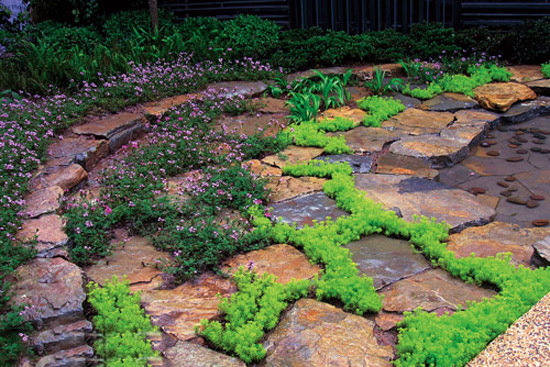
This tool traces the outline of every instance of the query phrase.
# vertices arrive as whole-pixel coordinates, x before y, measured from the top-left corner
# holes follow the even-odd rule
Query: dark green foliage
[[[520,25],[516,26],[508,33],[506,38],[503,43],[503,48],[502,53],[506,59],[516,63],[529,64],[539,64],[547,61],[550,54],[550,17],[545,17],[536,21],[528,21]]]
[[[259,18],[260,17],[249,15],[239,15],[238,17],[228,22],[224,26],[223,33],[221,34],[219,42],[225,46],[234,49],[236,56],[242,56],[251,57],[256,59],[267,58],[278,45],[280,27],[273,22]]]
[[[460,48],[456,45],[455,33],[452,28],[444,28],[441,23],[420,23],[412,26],[410,33],[410,54],[417,58],[424,59],[436,58],[444,52],[452,52]]]

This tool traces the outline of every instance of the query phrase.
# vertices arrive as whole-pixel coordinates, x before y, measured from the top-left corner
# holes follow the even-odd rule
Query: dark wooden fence
[[[173,11],[178,18],[197,16],[212,16],[222,19],[230,19],[240,14],[254,14],[274,21],[286,28],[306,28],[317,26],[327,29],[342,30],[351,33],[359,33],[369,30],[378,30],[393,28],[406,33],[412,24],[425,21],[437,21],[447,26],[460,27],[483,26],[510,26],[529,19],[535,19],[545,16],[550,16],[550,0],[502,0],[498,1],[490,0],[225,0],[159,0],[160,5]]]

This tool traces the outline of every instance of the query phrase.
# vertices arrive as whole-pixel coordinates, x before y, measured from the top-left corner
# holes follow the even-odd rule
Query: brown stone
[[[217,296],[218,292],[223,297],[228,296],[236,290],[229,280],[210,273],[206,273],[173,289],[167,290],[147,290],[142,293],[142,303],[146,313],[150,315],[152,323],[160,328],[163,332],[172,336],[179,340],[188,340],[196,337],[194,327],[203,319],[210,319],[219,316],[218,306],[219,300]]]
[[[515,134],[516,135],[523,135],[526,133],[524,131],[518,130],[520,131],[516,131]]]
[[[431,111],[448,112],[455,112],[461,110],[470,109],[478,107],[478,103],[473,99],[469,97],[462,94],[456,93],[444,93],[422,103],[419,108],[423,110]]]
[[[45,324],[52,327],[81,320],[83,316],[83,303],[86,297],[83,287],[83,272],[79,267],[60,257],[42,259],[35,259],[17,269],[16,274],[18,280],[13,288],[13,297],[11,301],[15,304],[26,304],[33,307],[34,311],[28,315],[30,319],[39,326]]]
[[[469,192],[475,195],[480,194],[484,194],[486,191],[486,189],[481,187],[477,187],[475,186],[470,188],[469,187],[468,192]]]
[[[343,136],[346,141],[346,145],[351,148],[354,152],[359,154],[377,152],[382,150],[385,144],[398,140],[403,135],[399,133],[390,131],[382,128],[360,126],[351,130],[344,132],[329,133],[326,135],[330,137]]]
[[[545,141],[540,139],[533,139],[533,141],[531,141],[535,144],[540,145],[545,144]]]
[[[495,221],[484,226],[468,228],[461,232],[450,236],[447,248],[455,253],[457,257],[466,257],[473,253],[480,257],[494,256],[499,253],[508,252],[512,253],[512,263],[528,266],[533,252],[532,244],[543,239],[550,234],[550,229],[542,229],[524,228],[520,225]]]
[[[498,197],[482,194],[478,194],[480,195],[476,195],[476,200],[477,200],[482,204],[493,209],[496,209],[500,200]]]
[[[461,306],[466,307],[468,301],[479,301],[496,295],[496,292],[480,288],[474,285],[465,283],[459,279],[453,277],[448,273],[440,269],[434,269],[411,277],[400,281],[394,284],[388,289],[381,292],[385,297],[383,301],[383,310],[391,312],[397,312],[412,311],[419,307],[427,311],[434,311],[441,308],[456,310]]]
[[[343,367],[354,366],[391,367],[390,359],[393,355],[391,347],[378,345],[377,341],[374,335],[374,322],[358,316],[347,313],[333,306],[310,299],[301,299],[285,314],[276,328],[268,337],[264,345],[267,351],[266,361],[262,364],[266,367],[285,367],[289,366],[298,367]]]
[[[356,188],[365,192],[367,197],[382,203],[385,208],[399,208],[405,220],[412,221],[415,215],[423,215],[429,218],[433,217],[439,220],[446,221],[453,229],[457,230],[473,224],[483,224],[489,222],[495,215],[494,210],[479,203],[472,194],[440,183],[425,179],[406,176],[371,174],[356,175],[355,182]]]
[[[518,197],[510,197],[506,199],[507,202],[519,205],[526,205],[526,200],[522,199]]]
[[[505,160],[508,162],[520,162],[524,160],[524,158],[517,156],[513,156],[515,157],[510,157]]]
[[[535,208],[539,206],[540,205],[537,201],[531,200],[527,200],[526,205],[529,208]]]
[[[515,177],[511,176],[507,176],[505,179],[505,181],[509,182],[513,182],[517,180]]]
[[[40,216],[40,215],[54,212],[60,208],[60,200],[63,196],[64,192],[62,188],[58,186],[52,186],[44,189],[33,191],[25,197],[25,202],[26,206],[25,213],[28,217],[33,218]]]
[[[468,124],[487,123],[492,123],[497,120],[499,116],[496,114],[491,112],[480,110],[462,110],[454,113],[455,119],[454,125],[459,124],[465,124],[470,125]]]
[[[353,68],[353,73],[364,79],[372,79],[375,74],[375,68],[379,68],[382,71],[386,73],[385,77],[402,77],[406,76],[405,70],[401,64],[397,63],[391,63],[393,64],[370,65],[357,66]]]
[[[404,319],[404,316],[399,314],[393,313],[388,313],[383,311],[375,315],[375,324],[379,327],[384,331],[388,331],[397,327],[395,326]]]
[[[172,108],[176,106],[182,105],[190,100],[196,99],[201,96],[198,94],[185,94],[166,98],[158,101],[149,102],[143,105],[143,110],[146,115],[150,115],[155,117],[159,117],[166,112]]]
[[[282,176],[280,177],[272,177],[266,185],[266,187],[270,192],[269,197],[270,201],[276,202],[292,198],[300,195],[323,190],[323,186],[328,180],[315,177],[301,177],[297,178],[288,176]]]
[[[28,219],[23,222],[22,229],[18,232],[17,237],[19,239],[26,242],[31,241],[36,237],[37,243],[35,247],[40,257],[50,257],[52,251],[55,249],[65,245],[68,241],[68,237],[63,230],[64,224],[60,216],[55,214],[46,214],[48,215],[43,215],[36,219]]]
[[[509,184],[505,182],[500,181],[496,183],[498,184],[496,185],[498,185],[504,188],[508,188],[509,186]]]
[[[425,111],[418,109],[410,108],[398,114],[382,124],[383,128],[404,130],[408,133],[416,135],[426,133],[439,133],[444,128],[448,126],[454,119],[453,113]]]
[[[534,194],[530,196],[530,199],[540,201],[545,200],[545,197],[542,195],[538,195]]]
[[[306,163],[313,158],[317,157],[323,153],[323,149],[319,148],[305,147],[289,146],[281,152],[275,155],[272,155],[262,159],[262,162],[271,165],[281,168],[285,166],[300,163]]]
[[[253,267],[258,274],[269,273],[275,275],[280,283],[286,284],[292,280],[310,279],[316,276],[322,270],[317,266],[311,264],[305,255],[293,247],[285,244],[279,244],[270,246],[264,249],[250,252],[240,255],[235,256],[225,261],[222,266],[222,270],[231,274],[235,273],[239,267]]]
[[[511,80],[515,82],[526,82],[538,80],[544,78],[542,74],[540,65],[520,65],[516,66],[511,66],[507,68],[512,73]]]
[[[415,136],[405,137],[394,143],[390,147],[390,152],[394,154],[426,159],[430,160],[434,167],[452,166],[463,159],[468,155],[469,150],[468,146],[469,144],[452,139],[448,139],[434,135],[424,135],[422,136]]]
[[[538,80],[527,82],[526,85],[533,90],[537,94],[546,96],[550,95],[550,79],[540,79],[542,80]]]
[[[515,144],[508,144],[508,148],[509,147],[513,149],[515,149],[519,147],[521,145]]]
[[[132,237],[125,239],[118,237],[113,240],[113,245],[119,244],[110,255],[101,259],[95,264],[85,271],[89,279],[102,285],[107,281],[111,280],[114,275],[121,280],[125,275],[129,282],[131,291],[156,289],[163,284],[162,271],[156,267],[163,260],[168,260],[169,256],[165,253],[157,251],[150,243],[150,241],[142,237]]]
[[[548,226],[549,223],[550,225],[550,221],[545,219],[537,219],[539,220],[535,220],[531,223],[536,227],[541,227]]]
[[[537,98],[535,92],[528,87],[522,84],[510,82],[511,83],[492,83],[475,88],[474,91],[475,97],[481,105],[485,108],[503,112],[508,110],[515,102],[533,99]]]
[[[97,138],[110,139],[124,130],[128,130],[135,126],[144,122],[144,118],[142,114],[127,113],[123,112],[108,117],[98,121],[94,121],[81,125],[73,126],[72,131],[79,135],[91,135],[97,137]]]
[[[58,186],[65,191],[70,189],[77,185],[82,181],[87,178],[88,174],[79,164],[72,164],[66,167],[60,167],[49,173],[40,174],[37,178],[37,182],[33,186],[38,189],[54,186]]]
[[[345,107],[341,107],[334,109],[329,109],[325,111],[321,114],[321,120],[326,119],[333,119],[337,117],[348,119],[354,121],[358,126],[368,114],[364,111],[358,108],[353,109],[347,106],[343,106]]]
[[[243,163],[243,167],[247,168],[251,173],[259,177],[275,177],[282,176],[282,170],[266,164],[264,164],[259,160],[251,160]]]
[[[500,154],[500,152],[495,150],[489,150],[491,151],[487,151],[486,154],[488,156],[499,156]]]
[[[512,196],[512,192],[507,190],[505,191],[500,192],[500,195],[505,197],[509,197],[508,198]]]
[[[444,138],[454,140],[460,143],[466,144],[470,146],[476,145],[482,138],[487,128],[487,124],[477,124],[473,125],[459,124],[454,124],[447,128],[446,128],[441,131],[440,136]]]
[[[422,159],[393,154],[385,154],[378,157],[377,164],[376,173],[379,174],[407,175],[426,178],[430,179],[434,179],[438,177],[439,171],[431,168],[429,162]]]
[[[35,367],[84,367],[88,364],[88,360],[92,358],[94,354],[93,348],[87,345],[83,345],[75,348],[70,349],[66,350],[62,350],[53,354],[45,356],[36,362]]]
[[[208,348],[192,343],[182,341],[178,341],[175,345],[163,352],[163,367],[247,367],[244,363],[235,357],[231,357]]]
[[[523,154],[521,155],[526,154],[529,152],[525,149],[519,149],[515,152],[518,154]]]
[[[73,323],[61,325],[50,329],[44,330],[33,336],[31,342],[32,346],[39,355],[55,353],[59,351],[74,348],[86,344],[86,334],[93,332],[93,325],[87,320],[81,320]]]
[[[282,116],[274,116],[270,114],[245,114],[238,116],[226,116],[216,123],[215,127],[215,131],[235,135],[252,135],[260,133],[265,136],[275,136],[288,122],[286,117]]]
[[[91,170],[99,161],[101,159],[107,156],[109,152],[108,142],[105,140],[90,139],[85,137],[80,136],[72,138],[70,137],[56,142],[48,147],[48,154],[50,158],[69,158],[72,163],[77,163],[83,166],[87,170]]]
[[[283,113],[288,114],[288,108],[285,100],[268,97],[264,97],[259,99],[255,102],[259,106],[258,111],[262,113],[268,113],[272,114],[279,113]]]

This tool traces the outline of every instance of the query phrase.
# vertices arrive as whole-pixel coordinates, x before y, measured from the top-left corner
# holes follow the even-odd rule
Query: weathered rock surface
[[[399,155],[389,153],[381,156],[377,160],[377,166],[375,172],[378,174],[406,175],[431,179],[437,179],[439,173],[437,170],[430,168],[431,166],[429,162],[423,159]],[[355,172],[358,173],[369,173],[367,172]]]
[[[373,163],[373,157],[366,155],[350,155],[342,154],[340,155],[330,155],[317,157],[316,160],[322,160],[331,163],[347,162],[352,168],[354,173],[367,173],[371,171]]]
[[[395,63],[389,63],[391,64],[371,65],[365,65],[354,67],[353,70],[354,74],[365,79],[372,79],[375,74],[375,68],[379,68],[382,71],[386,73],[385,77],[392,77],[394,78],[406,76],[405,70],[401,64]]]
[[[101,120],[91,122],[81,125],[73,126],[72,130],[75,134],[82,135],[91,135],[97,138],[110,139],[122,131],[130,129],[135,126],[140,124],[145,120],[141,114],[129,113],[125,112],[113,115]]]
[[[329,109],[325,111],[321,114],[322,119],[333,119],[337,117],[348,119],[353,121],[357,124],[360,124],[367,115],[365,111],[355,108],[353,109],[347,106],[334,109]]]
[[[25,202],[26,206],[25,213],[27,217],[34,218],[44,214],[55,212],[60,206],[60,201],[63,196],[64,192],[62,188],[58,186],[52,186],[44,189],[33,191],[25,197]]]
[[[550,95],[550,79],[540,79],[542,80],[531,81],[526,83],[527,86],[532,89],[535,93],[546,96]]]
[[[32,338],[31,342],[33,347],[39,355],[55,353],[60,351],[74,348],[86,344],[86,334],[92,332],[93,328],[92,324],[87,320],[81,320],[73,323],[62,325],[46,330],[40,332]]]
[[[267,351],[267,357],[261,365],[267,367],[308,367],[312,366],[321,367],[346,367],[350,366],[373,367],[391,367],[389,360],[393,355],[391,347],[378,345],[374,333],[374,323],[364,318],[344,312],[336,307],[310,299],[301,299],[285,314],[277,327],[268,337],[264,345]]]
[[[230,82],[221,82],[210,84],[208,87],[208,89],[220,94],[224,97],[227,98],[238,96],[244,96],[245,98],[254,97],[259,95],[263,93],[267,88],[267,84],[261,81],[232,81]]]
[[[488,125],[487,123],[478,123],[470,125],[462,124],[455,124],[449,127],[442,130],[440,134],[441,137],[447,139],[452,140],[461,144],[465,144],[470,147],[479,143],[483,138],[486,131],[487,131]]]
[[[512,74],[511,81],[518,82],[525,82],[534,81],[539,79],[543,79],[543,76],[541,72],[541,65],[518,65],[516,66],[511,66],[507,68]]]
[[[216,352],[211,349],[195,344],[182,341],[178,341],[175,345],[163,352],[163,367],[247,367],[244,363],[238,359]]]
[[[323,148],[301,147],[293,146],[289,146],[281,152],[275,155],[272,155],[262,159],[262,162],[271,165],[281,168],[285,166],[300,163],[306,163],[310,160],[321,155],[323,152]]]
[[[313,225],[315,221],[325,221],[329,216],[333,221],[342,216],[349,214],[338,208],[335,201],[329,198],[323,193],[316,193],[314,194],[305,195],[292,199],[276,203],[271,206],[273,209],[271,213],[274,220],[280,220],[285,223],[296,223],[297,228],[301,228],[305,225]]]
[[[429,218],[433,217],[440,221],[445,221],[450,225],[451,229],[456,231],[468,226],[485,224],[492,220],[495,214],[494,210],[480,204],[471,193],[427,179],[396,175],[367,174],[365,175],[356,175],[355,182],[356,187],[365,192],[368,197],[383,204],[386,208],[399,208],[405,220],[412,221],[414,215],[423,215]]]
[[[536,242],[532,245],[534,249],[534,253],[533,264],[540,266],[550,266],[550,235],[541,240]]]
[[[504,112],[510,109],[515,102],[528,100],[536,98],[536,93],[528,87],[522,84],[510,82],[508,83],[492,83],[481,86],[474,89],[475,98],[480,103],[482,107],[493,110]]]
[[[453,126],[465,124],[466,125],[474,125],[487,123],[491,126],[494,126],[499,118],[498,114],[482,110],[462,110],[455,113],[455,121]]]
[[[38,361],[35,366],[38,367],[85,367],[89,358],[93,357],[94,353],[93,348],[87,345],[83,345],[78,347],[67,350],[63,350],[50,355],[45,356]]]
[[[155,267],[162,259],[168,259],[168,255],[155,249],[146,238],[140,237],[131,237],[126,240],[118,239],[113,240],[113,246],[122,241],[121,245],[116,247],[111,255],[101,259],[95,264],[85,271],[89,279],[102,285],[116,275],[120,279],[126,276],[132,291],[156,289],[163,284],[162,276],[163,272]]]
[[[38,252],[37,257],[51,257],[53,253],[58,248],[66,245],[68,241],[68,237],[63,230],[64,224],[60,216],[55,214],[47,214],[35,219],[28,219],[23,222],[21,230],[17,233],[17,238],[23,241],[32,241],[36,237],[37,242],[35,248]]]
[[[422,101],[418,99],[399,93],[391,93],[390,96],[395,99],[401,101],[405,107],[410,108],[418,108],[422,103]]]
[[[384,332],[392,329],[396,327],[397,323],[401,322],[404,318],[404,316],[400,314],[393,313],[389,313],[382,311],[376,314],[374,319],[377,326],[381,328]]]
[[[539,241],[550,235],[550,228],[523,228],[516,224],[498,222],[494,222],[483,226],[468,228],[461,232],[450,236],[447,248],[452,251],[459,257],[466,257],[473,253],[480,257],[494,256],[498,253],[507,252],[512,253],[512,263],[528,266],[533,253],[533,245]]]
[[[496,292],[478,287],[472,284],[468,284],[458,279],[453,277],[448,273],[440,269],[434,269],[411,277],[400,281],[394,284],[388,289],[381,292],[385,297],[383,301],[383,307],[384,311],[397,312],[412,311],[419,307],[427,311],[434,311],[440,309],[456,310],[461,306],[466,307],[466,301],[479,301],[496,295]]]
[[[228,296],[236,290],[229,280],[210,273],[206,273],[171,290],[147,290],[142,293],[142,304],[147,314],[151,315],[151,321],[163,331],[179,340],[188,340],[195,337],[194,327],[203,319],[210,319],[219,315],[217,306],[219,302],[216,294],[223,296]]]
[[[251,173],[259,177],[275,177],[282,176],[282,169],[274,167],[263,163],[259,160],[250,160],[243,163],[243,167],[247,168]]]
[[[359,241],[355,241],[344,246],[349,249],[352,255],[353,260],[361,273],[373,278],[374,288],[379,289],[398,280],[405,278],[431,268],[429,263],[420,253],[415,253],[407,241],[395,239],[381,235],[371,235]]]
[[[390,152],[394,154],[431,160],[432,166],[437,167],[451,166],[467,157],[469,150],[468,143],[462,142],[448,134],[450,138],[434,135],[413,136],[405,137],[394,143],[390,147]]]
[[[525,162],[510,164],[504,159],[491,157],[490,158],[474,156],[470,156],[461,162],[461,164],[476,173],[482,176],[493,176],[491,175],[503,176],[514,175],[529,171],[534,168]]]
[[[267,189],[271,190],[269,197],[270,201],[276,202],[292,198],[301,195],[317,191],[322,191],[324,183],[328,180],[315,177],[298,177],[298,178],[287,176],[280,177],[272,177],[266,185]]]
[[[286,101],[281,99],[274,98],[268,97],[262,97],[257,100],[257,104],[259,105],[258,111],[262,113],[268,113],[272,114],[281,113],[287,114],[289,109],[286,105]]]
[[[224,132],[225,134],[242,135],[242,134],[249,135],[260,133],[265,136],[275,136],[282,128],[282,127],[288,123],[287,119],[283,115],[279,116],[274,116],[269,114],[257,115],[245,114],[247,115],[233,116],[226,116],[217,123],[215,130],[219,132]]]
[[[83,318],[83,303],[86,297],[83,287],[83,272],[79,267],[60,257],[44,259],[35,259],[17,269],[16,274],[18,280],[13,289],[14,296],[11,301],[16,304],[27,304],[35,309],[29,316],[30,320],[39,326],[44,325],[53,327],[64,324],[78,321]]]
[[[223,264],[222,270],[232,274],[237,271],[240,266],[245,268],[249,267],[253,267],[258,274],[268,273],[276,276],[279,282],[285,284],[294,279],[298,280],[303,279],[311,279],[321,271],[319,267],[311,264],[305,255],[293,247],[285,244],[279,244],[270,246],[264,249],[250,252],[244,254],[238,255],[226,260]]]
[[[541,115],[546,115],[550,114],[550,98],[543,96],[531,101],[527,101],[513,105],[508,111],[499,116],[498,122],[505,124],[515,124],[527,121]]]
[[[382,127],[391,130],[399,130],[412,135],[419,135],[429,133],[439,133],[444,128],[448,126],[454,119],[454,114],[447,112],[440,112],[426,111],[414,108],[410,108],[394,116],[389,120],[382,123]]]
[[[186,103],[187,101],[196,99],[201,95],[197,94],[183,94],[185,95],[180,95],[166,98],[159,101],[148,102],[143,105],[143,110],[146,115],[150,115],[155,117],[159,117],[166,112],[172,108],[179,105]]]
[[[72,138],[70,137],[56,142],[49,147],[48,154],[50,158],[69,158],[72,163],[76,163],[82,165],[87,170],[91,170],[97,164],[99,160],[107,156],[109,152],[108,142],[105,140],[99,140],[82,137],[78,137]]]
[[[419,108],[423,110],[429,111],[446,112],[455,112],[461,110],[471,109],[480,107],[477,101],[469,97],[462,94],[454,93],[444,93],[422,103]]]
[[[403,134],[398,132],[388,131],[382,128],[360,126],[351,130],[344,132],[327,133],[327,136],[344,136],[347,146],[351,148],[355,153],[360,154],[376,152],[381,151],[384,147],[385,144],[398,140]]]
[[[72,164],[68,166],[48,168],[39,173],[32,181],[31,188],[35,190],[41,189],[53,186],[58,186],[65,191],[74,187],[88,177],[87,172],[78,164]]]

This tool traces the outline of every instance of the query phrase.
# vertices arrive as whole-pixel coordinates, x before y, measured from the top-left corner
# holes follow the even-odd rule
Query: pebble
[[[516,181],[516,178],[512,176],[509,176],[505,178],[505,181],[509,182],[513,182]]]
[[[532,224],[537,227],[547,226],[550,222],[549,220],[543,219],[540,219],[533,221]]]
[[[500,195],[506,197],[510,197],[512,196],[512,192],[511,192],[507,190],[500,192]]]
[[[475,186],[468,189],[468,193],[469,192],[475,195],[480,194],[484,194],[486,191],[486,189],[481,187],[477,187]]]
[[[542,201],[546,199],[545,198],[543,195],[540,195],[534,194],[530,196],[530,199],[538,201]]]
[[[515,187],[510,187],[506,190],[508,191],[513,192],[515,192],[519,190]]]
[[[542,148],[538,147],[533,147],[529,149],[533,152],[541,152]]]
[[[519,149],[515,152],[518,154],[526,154],[529,152],[525,149]]]
[[[550,153],[550,149],[546,148],[542,149],[540,151],[541,154],[546,154]]]
[[[505,182],[500,181],[496,183],[498,184],[496,185],[498,185],[504,188],[508,188],[509,186],[509,184]]]
[[[532,135],[534,136],[534,137],[538,139],[545,140],[547,139],[547,136],[544,135],[539,133],[536,133]]]
[[[540,205],[537,201],[531,200],[527,200],[526,205],[529,208],[535,208],[539,206]]]
[[[532,142],[535,144],[540,145],[544,144],[545,142],[544,140],[538,139],[534,139]]]
[[[524,158],[516,156],[512,157],[510,157],[505,160],[508,162],[519,162],[524,160]]]
[[[550,130],[540,130],[539,132],[542,134],[546,135],[550,135]]]
[[[507,132],[510,130],[506,127],[502,126],[498,126],[497,129],[498,131],[503,132]]]
[[[515,134],[518,135],[524,135],[524,131],[516,131]]]
[[[487,140],[486,142],[491,145],[496,145],[497,143],[497,141],[495,140]]]
[[[500,154],[500,152],[495,150],[491,150],[486,152],[486,154],[489,156],[493,156],[493,157],[501,155]]]
[[[522,205],[526,205],[527,201],[522,199],[518,197],[509,197],[505,200],[508,202],[515,204]]]
[[[508,146],[513,149],[517,148],[520,146],[516,144],[509,144]]]
[[[487,147],[491,146],[489,143],[485,142],[481,142],[480,146],[483,147]]]
[[[516,136],[515,139],[516,140],[519,142],[523,143],[527,143],[528,141],[529,140],[525,138],[520,136]]]
[[[487,134],[486,137],[490,139],[494,139],[496,137],[492,134]]]

